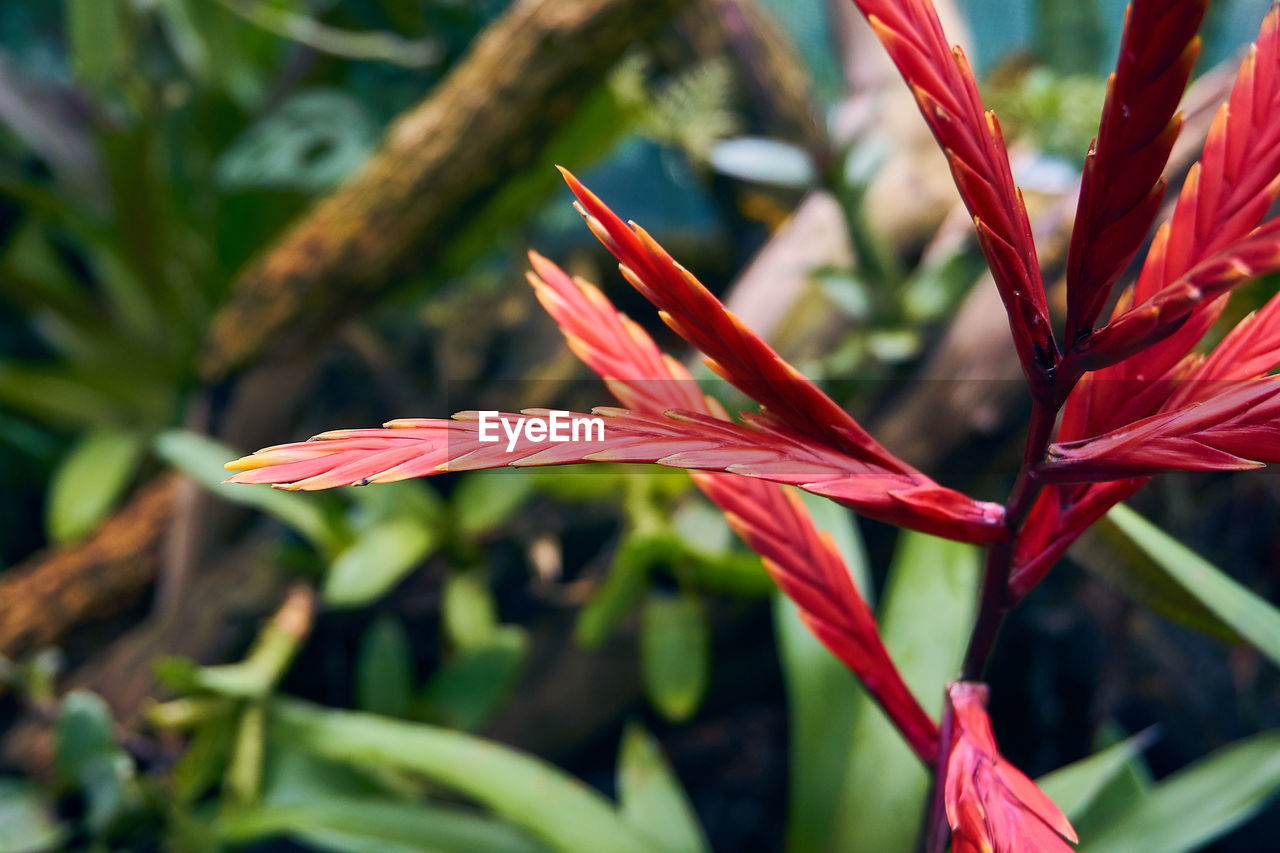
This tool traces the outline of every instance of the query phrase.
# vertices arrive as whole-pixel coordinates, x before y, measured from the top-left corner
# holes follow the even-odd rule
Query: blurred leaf
[[[353,516],[353,524],[358,530],[395,516],[405,516],[413,518],[421,523],[433,526],[442,521],[443,505],[438,493],[423,480],[407,480],[398,482],[378,484],[376,488],[351,486],[341,489],[340,493],[351,500],[358,510]]]
[[[575,627],[575,637],[578,643],[587,648],[597,648],[612,634],[631,611],[647,589],[650,563],[645,556],[646,547],[642,537],[632,534],[624,538],[608,571],[579,614]]]
[[[879,615],[880,632],[894,661],[924,709],[936,718],[941,713],[943,685],[958,672],[974,615],[980,570],[979,549],[913,532],[903,532],[900,537],[886,584]],[[864,694],[854,713],[854,731],[833,839],[834,850],[850,851],[914,850],[919,828],[919,820],[884,820],[883,815],[922,815],[931,777],[883,714]]]
[[[646,693],[656,709],[671,721],[683,721],[692,716],[700,704],[707,688],[710,651],[710,628],[703,601],[690,593],[676,596],[652,595],[646,602],[642,613],[640,643],[642,671]]]
[[[709,851],[709,845],[685,792],[668,763],[657,741],[637,723],[632,722],[624,730],[619,754],[617,783],[622,817],[639,832],[648,836],[658,850],[680,853],[687,851]]]
[[[1147,730],[1084,758],[1037,778],[1036,783],[1058,806],[1068,818],[1075,818],[1085,813],[1112,779],[1149,745],[1153,738],[1153,730]]]
[[[1273,800],[1280,787],[1280,733],[1264,733],[1238,741],[1211,754],[1161,781],[1145,796],[1132,803],[1113,820],[1082,840],[1078,849],[1084,853],[1106,853],[1139,850],[1149,853],[1181,853],[1198,849],[1244,822]]]
[[[171,772],[173,797],[180,803],[194,803],[217,782],[230,760],[236,731],[237,715],[228,710],[199,726],[188,741],[186,747]]]
[[[0,362],[0,403],[51,423],[81,429],[85,427],[107,427],[127,420],[127,410],[108,394],[63,369]]]
[[[715,170],[735,178],[792,189],[804,189],[813,185],[817,179],[816,171],[808,155],[803,149],[789,143],[767,138],[742,136],[721,141],[711,147],[709,161]]]
[[[52,808],[41,799],[33,787],[26,783],[10,779],[0,779],[0,853],[41,853],[61,848],[67,832],[57,819]]]
[[[46,520],[49,538],[59,544],[76,540],[92,531],[99,521],[113,509],[130,481],[145,448],[144,437],[136,433],[105,429],[89,433],[76,444],[62,460],[51,481]]]
[[[139,801],[133,762],[118,744],[114,732],[114,720],[108,707],[96,694],[77,689],[65,696],[59,709],[56,724],[56,765],[59,773],[83,792],[87,802],[86,824],[95,835],[105,832],[115,820],[135,807]]]
[[[403,717],[407,715],[413,690],[413,664],[411,644],[403,625],[397,617],[383,614],[373,622],[363,636],[356,664],[356,704],[359,709],[388,716]]]
[[[265,721],[265,712],[260,701],[248,705],[240,716],[224,781],[224,796],[237,806],[246,806],[258,801],[262,786],[264,759],[266,742]]]
[[[244,48],[243,29],[229,14],[208,0],[160,0],[159,9],[163,25],[175,54],[193,77],[206,87],[222,90],[247,113],[256,111],[262,98],[264,83]]]
[[[451,645],[461,651],[484,645],[492,636],[498,624],[496,606],[489,587],[480,571],[472,570],[464,572],[455,572],[446,577],[442,592],[441,616],[444,633]]]
[[[1107,520],[1129,539],[1182,589],[1196,598],[1209,611],[1276,664],[1280,666],[1280,611],[1124,505],[1119,505],[1108,513]]]
[[[1225,642],[1238,643],[1242,640],[1234,630],[1220,619],[1202,602],[1175,581],[1165,569],[1109,516],[1103,516],[1070,547],[1069,556],[1124,595],[1164,618]]]
[[[263,627],[243,660],[235,663],[198,667],[180,658],[162,659],[163,672],[172,686],[206,690],[225,696],[258,700],[267,696],[284,676],[310,631],[315,604],[313,591],[300,583],[291,590],[283,605]]]
[[[432,721],[465,730],[475,730],[492,714],[514,686],[528,652],[528,638],[524,630],[517,626],[509,625],[497,628],[481,643],[461,651],[431,677],[423,696],[426,717]]]
[[[331,188],[363,163],[375,146],[379,135],[377,127],[357,100],[339,90],[312,89],[292,95],[274,111],[241,134],[219,158],[217,164],[217,181],[226,192],[237,192],[255,189],[291,190],[308,193],[317,193]]]
[[[360,607],[380,598],[422,562],[434,549],[436,542],[431,529],[425,521],[400,515],[377,524],[360,533],[354,542],[339,553],[330,567],[325,580],[323,592],[326,602],[335,607]]]
[[[323,497],[268,488],[248,487],[224,482],[227,476],[224,463],[241,455],[233,448],[197,433],[173,429],[160,435],[155,441],[154,448],[157,455],[202,486],[229,501],[258,509],[271,515],[287,525],[325,553],[336,553],[347,535],[324,509],[333,503]]]
[[[468,542],[496,529],[515,513],[533,493],[535,484],[520,471],[507,471],[499,470],[470,472],[461,478],[452,496],[452,504],[460,537]]]
[[[281,740],[334,760],[363,765],[380,765],[416,772],[476,800],[564,853],[592,850],[641,853],[652,849],[647,840],[629,826],[606,798],[545,761],[477,737],[434,727],[390,720],[363,713],[328,711],[296,701],[274,703],[273,716]]]
[[[241,845],[280,835],[289,835],[321,849],[369,853],[380,851],[412,851],[423,853],[472,853],[478,851],[501,853],[534,853],[547,849],[516,828],[459,807],[403,803],[383,798],[321,795],[288,805],[260,807],[227,815],[218,822],[218,834],[225,843]]]
[[[121,0],[66,0],[66,29],[76,75],[80,81],[100,90],[108,91],[117,83],[122,72],[130,64],[128,35],[125,18],[128,6]]]
[[[1141,755],[1137,754],[1130,757],[1094,796],[1089,806],[1079,815],[1071,818],[1077,833],[1086,838],[1092,837],[1099,830],[1127,812],[1134,804],[1147,796],[1153,785],[1152,775]],[[1100,726],[1094,747],[1107,748],[1121,742],[1123,738],[1123,731],[1115,722],[1105,722]]]
[[[774,595],[774,621],[780,661],[787,692],[790,755],[787,851],[817,851],[827,849],[840,792],[843,787],[854,721],[853,710],[858,707],[861,688],[850,671],[827,650],[800,619],[796,606],[785,595]],[[851,513],[831,501],[820,498],[814,501],[804,500],[819,528],[831,533],[860,589],[866,590],[868,570],[866,556]]]

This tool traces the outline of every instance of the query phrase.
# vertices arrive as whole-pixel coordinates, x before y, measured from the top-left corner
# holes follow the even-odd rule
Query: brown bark
[[[285,400],[300,374],[298,366],[341,323],[392,289],[411,258],[437,255],[465,226],[469,216],[494,197],[508,176],[535,162],[542,148],[630,45],[652,33],[677,10],[678,0],[520,0],[478,37],[469,54],[418,104],[393,123],[382,147],[364,168],[316,206],[238,277],[229,302],[218,312],[201,366],[210,381],[225,379],[251,365],[270,360],[271,370],[257,370],[251,388],[271,395],[276,409],[289,408]],[[157,575],[162,543],[175,499],[176,478],[164,477],[146,486],[86,542],[40,553],[0,576],[0,654],[15,655],[56,640],[84,619],[116,612],[136,601]]]
[[[53,549],[5,572],[0,578],[0,651],[8,655],[58,641],[68,626],[127,607],[155,577],[160,557],[156,546],[166,529],[175,497],[178,478],[170,475],[158,478],[137,491],[124,508],[99,527],[86,541],[72,547]]]
[[[505,178],[536,162],[541,144],[563,123],[629,45],[651,33],[676,10],[676,0],[526,0],[515,5],[478,38],[468,57],[419,105],[400,117],[389,130],[383,149],[356,175],[321,203],[241,276],[230,302],[219,312],[201,365],[205,376],[215,381],[269,354],[295,351],[329,335],[338,323],[391,289],[409,257],[440,254],[472,213],[497,194]]]

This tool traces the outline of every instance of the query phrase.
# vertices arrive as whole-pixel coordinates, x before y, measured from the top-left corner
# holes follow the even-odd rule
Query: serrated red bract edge
[[[983,108],[975,79],[962,51],[949,45],[933,5],[927,0],[854,0],[913,92],[925,121],[946,155],[959,193],[976,224],[980,241],[1006,309],[1016,349],[1031,390],[1041,401],[1049,398],[1052,372],[1060,356],[1049,320],[1045,294],[1030,225],[1023,199],[1014,183],[1008,155],[998,121]]]

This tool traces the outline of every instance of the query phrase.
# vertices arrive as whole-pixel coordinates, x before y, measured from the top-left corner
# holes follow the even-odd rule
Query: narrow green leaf
[[[10,779],[0,779],[0,853],[39,853],[61,849],[68,832],[56,818],[52,808],[41,799],[33,787],[24,782]]]
[[[1085,813],[1104,789],[1153,739],[1153,730],[1148,730],[1042,776],[1037,780],[1037,784],[1058,806],[1068,818],[1075,818]]]
[[[1268,732],[1238,741],[1213,753],[1158,783],[1148,794],[1117,815],[1115,819],[1082,840],[1079,850],[1083,853],[1126,853],[1137,850],[1147,853],[1179,853],[1196,850],[1246,821],[1273,800],[1280,788],[1280,733]]]
[[[533,494],[534,482],[525,476],[523,471],[510,471],[499,470],[470,472],[461,479],[452,496],[452,504],[460,536],[464,540],[471,540],[491,532],[513,515]]]
[[[980,570],[978,548],[907,531],[901,537],[886,584],[879,619],[882,637],[905,681],[931,715],[940,714],[945,683],[957,674],[974,615]],[[854,711],[852,744],[833,837],[833,849],[852,852],[915,849],[920,821],[928,793],[930,776],[879,709],[865,695]],[[903,817],[886,821],[885,815]]]
[[[407,715],[412,697],[414,672],[410,640],[400,620],[393,615],[382,615],[375,620],[364,634],[357,657],[355,690],[357,707],[363,710],[388,716],[403,717]]]
[[[591,850],[644,853],[653,849],[646,839],[631,828],[607,799],[578,780],[538,758],[474,736],[423,725],[394,721],[364,713],[331,711],[295,701],[282,701],[272,705],[277,738],[326,758],[365,766],[382,765],[422,774],[481,803],[563,853]]]
[[[683,721],[692,716],[700,704],[707,686],[710,651],[710,629],[702,601],[693,595],[683,594],[678,596],[653,595],[648,599],[642,612],[640,644],[642,671],[646,692],[656,709],[671,721]]]
[[[827,849],[850,750],[854,708],[858,706],[861,689],[850,671],[824,647],[801,621],[795,604],[779,593],[774,598],[774,623],[783,675],[787,691],[790,755],[787,849],[791,851],[815,851]],[[827,499],[805,500],[818,527],[831,533],[859,587],[865,591],[868,580],[867,559],[851,513]]]
[[[51,481],[46,520],[49,537],[54,543],[64,543],[76,540],[92,531],[99,521],[114,508],[130,481],[145,448],[145,439],[137,433],[111,429],[104,429],[89,433],[74,446],[61,462]]]
[[[224,788],[227,798],[238,806],[246,806],[257,802],[261,791],[266,740],[265,727],[265,712],[261,703],[256,702],[248,705],[240,717],[224,782]]]
[[[627,725],[623,734],[618,762],[618,788],[622,817],[639,832],[649,837],[656,849],[673,853],[693,853],[710,850],[709,845],[686,794],[667,761],[658,742],[639,724],[634,722]]]
[[[1108,518],[1178,584],[1275,664],[1280,665],[1280,611],[1124,505],[1119,505],[1110,511]]]
[[[425,521],[410,517],[400,516],[386,520],[360,533],[354,542],[338,554],[325,579],[323,594],[327,603],[336,607],[360,607],[380,598],[425,560],[436,544],[432,531]]]
[[[1180,584],[1142,547],[1109,516],[1104,516],[1072,545],[1069,556],[1125,596],[1166,619],[1228,643],[1241,643],[1239,635],[1200,600]]]
[[[586,648],[597,648],[613,633],[642,597],[648,585],[650,562],[646,555],[647,547],[646,538],[630,532],[619,545],[617,554],[607,573],[579,614],[575,627],[575,639]]]
[[[499,853],[534,853],[547,849],[521,831],[475,812],[456,807],[402,803],[384,798],[323,796],[284,806],[269,806],[236,812],[221,818],[216,830],[224,843],[241,845],[284,835],[295,837],[325,849],[352,851],[358,853],[392,850],[419,853],[472,853],[476,851]]]
[[[325,553],[335,553],[348,536],[325,508],[333,503],[324,497],[260,487],[244,486],[224,482],[228,474],[223,465],[241,454],[233,448],[197,433],[174,429],[158,436],[153,446],[157,455],[202,486],[229,501],[266,512],[285,524]]]

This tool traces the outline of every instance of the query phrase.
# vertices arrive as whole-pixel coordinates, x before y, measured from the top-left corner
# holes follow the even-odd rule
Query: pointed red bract
[[[1151,296],[1141,304],[1126,310],[1092,335],[1076,353],[1076,365],[1092,371],[1108,366],[1143,351],[1174,334],[1193,313],[1242,284],[1261,276],[1280,270],[1280,220],[1274,220],[1255,229],[1243,238],[1198,264],[1174,282]]]
[[[1073,849],[1066,843],[1078,841],[1076,833],[1059,808],[1024,774],[1000,755],[986,710],[988,691],[985,685],[968,682],[954,682],[948,686],[948,698],[953,721],[951,745],[944,784],[944,799],[946,815],[953,834],[952,850],[956,853],[1069,853]]]
[[[1280,189],[1280,11],[1274,6],[1264,18],[1257,41],[1245,58],[1229,99],[1216,116],[1199,163],[1190,172],[1180,194],[1172,219],[1157,231],[1136,285],[1123,293],[1112,317],[1122,317],[1136,305],[1150,300],[1216,254],[1237,243],[1257,227]],[[1280,318],[1280,308],[1269,304],[1262,321],[1245,322],[1207,357],[1189,353],[1223,311],[1227,293],[1212,299],[1197,299],[1171,335],[1116,364],[1088,374],[1073,388],[1064,405],[1057,438],[1063,446],[1111,434],[1111,441],[1129,425],[1222,392],[1221,381],[1257,378],[1273,367],[1280,344],[1278,326],[1270,321]],[[1041,493],[1018,538],[1011,588],[1017,598],[1033,588],[1073,541],[1112,506],[1134,494],[1146,480],[1139,478],[1083,485],[1052,486]],[[1116,464],[1109,476],[1124,477],[1123,468]]]
[[[805,623],[828,649],[857,675],[927,767],[936,760],[939,730],[908,689],[879,637],[872,612],[852,582],[851,575],[830,536],[819,532],[797,496],[773,483],[737,476],[694,472],[694,483],[725,513],[734,531],[763,558],[764,566],[781,590],[795,602]],[[598,289],[586,281],[571,278],[547,259],[531,252],[534,273],[529,278],[542,305],[558,324],[573,352],[605,380],[619,401],[631,408],[654,415],[676,406],[726,419],[721,406],[702,396],[681,363],[661,352],[645,331],[616,309]]]
[[[1086,159],[1068,258],[1066,344],[1069,348],[1090,330],[1106,302],[1112,286],[1139,249],[1159,209],[1166,188],[1161,177],[1182,122],[1175,112],[1198,54],[1199,40],[1196,36],[1208,0],[1136,0],[1127,11],[1116,71],[1110,78],[1098,136]]]
[[[518,413],[461,412],[452,420],[406,420],[389,422],[384,428],[331,431],[304,442],[268,448],[228,464],[236,473],[230,481],[245,484],[275,484],[291,489],[311,490],[394,481],[452,471],[599,462],[642,463],[737,474],[790,485],[832,498],[878,520],[960,541],[986,543],[1004,540],[1003,511],[998,505],[978,502],[935,484],[874,466],[816,443],[803,434],[765,418],[747,416],[747,424],[737,425],[703,413],[672,411],[660,416],[602,407],[589,414],[562,412],[563,426],[558,429],[551,410],[533,409]],[[581,421],[578,440],[547,442],[546,437],[559,429],[572,436],[572,421]],[[510,442],[501,421],[520,431]]]
[[[984,111],[974,77],[961,49],[950,46],[930,0],[853,0],[866,17],[913,93],[925,120],[946,155],[959,192],[975,223],[979,239],[1006,309],[1015,346],[1033,394],[1046,402],[1049,397],[1052,373],[1059,355],[1050,324],[1046,300],[1027,212],[1020,191],[1015,186],[1001,130],[994,114]]]

